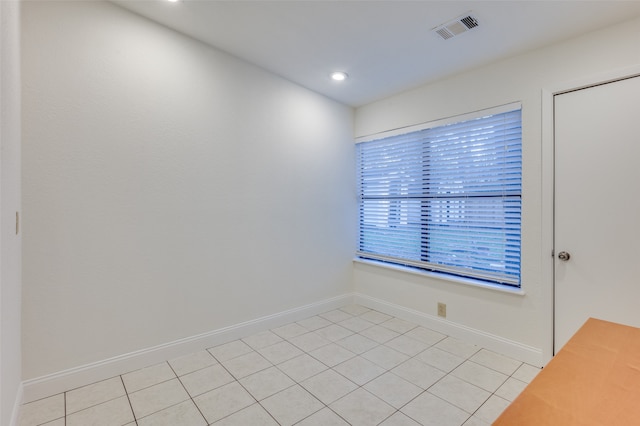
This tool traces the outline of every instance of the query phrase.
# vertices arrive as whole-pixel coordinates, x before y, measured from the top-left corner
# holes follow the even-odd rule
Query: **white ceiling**
[[[640,16],[640,1],[601,0],[597,1],[559,0],[535,1],[395,1],[302,1],[245,1],[183,0],[175,4],[164,0],[113,0],[117,4],[264,68],[308,88],[351,106],[359,106],[441,78],[582,34],[593,30]],[[430,31],[435,27],[470,11],[477,19],[480,26],[447,41]],[[346,71],[351,78],[341,84],[331,81],[328,74],[334,70]]]

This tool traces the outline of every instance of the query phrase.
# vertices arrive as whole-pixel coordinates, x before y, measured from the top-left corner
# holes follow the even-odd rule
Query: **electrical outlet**
[[[444,303],[438,302],[437,307],[437,315],[441,317],[446,318],[446,304]]]

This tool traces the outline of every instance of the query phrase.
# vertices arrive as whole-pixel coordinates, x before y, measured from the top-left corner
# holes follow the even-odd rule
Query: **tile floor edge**
[[[543,366],[543,350],[525,344],[450,321],[441,319],[435,316],[360,293],[355,292],[354,297],[354,303],[367,307],[403,320],[409,321],[455,338],[464,340],[493,351],[519,360],[538,367]]]
[[[188,337],[95,362],[23,381],[21,385],[22,392],[19,405],[31,402],[79,387],[91,383],[97,382],[157,363],[248,336],[255,333],[296,321],[353,303],[355,292],[341,295],[244,322],[197,335]]]

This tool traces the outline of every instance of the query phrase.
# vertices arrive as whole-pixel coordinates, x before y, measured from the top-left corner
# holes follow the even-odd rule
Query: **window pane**
[[[360,251],[418,261],[421,260],[422,244],[421,202],[414,200],[396,200],[365,200],[362,204],[360,210]]]
[[[506,198],[496,197],[479,197],[477,198],[449,199],[438,199],[427,202],[427,225],[425,232],[427,243],[424,258],[428,263],[466,268],[493,273],[498,272],[518,277],[520,267],[520,222],[521,202],[519,197]]]
[[[521,174],[521,114],[520,109],[438,127],[423,129],[357,145],[357,155],[360,229],[359,256],[366,257],[513,285],[520,284]]]

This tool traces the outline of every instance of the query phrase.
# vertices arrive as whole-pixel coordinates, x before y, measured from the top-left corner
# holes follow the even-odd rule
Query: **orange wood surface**
[[[548,425],[613,426],[640,425],[640,328],[632,327],[590,318],[576,333],[493,424],[495,425],[542,426]]]

